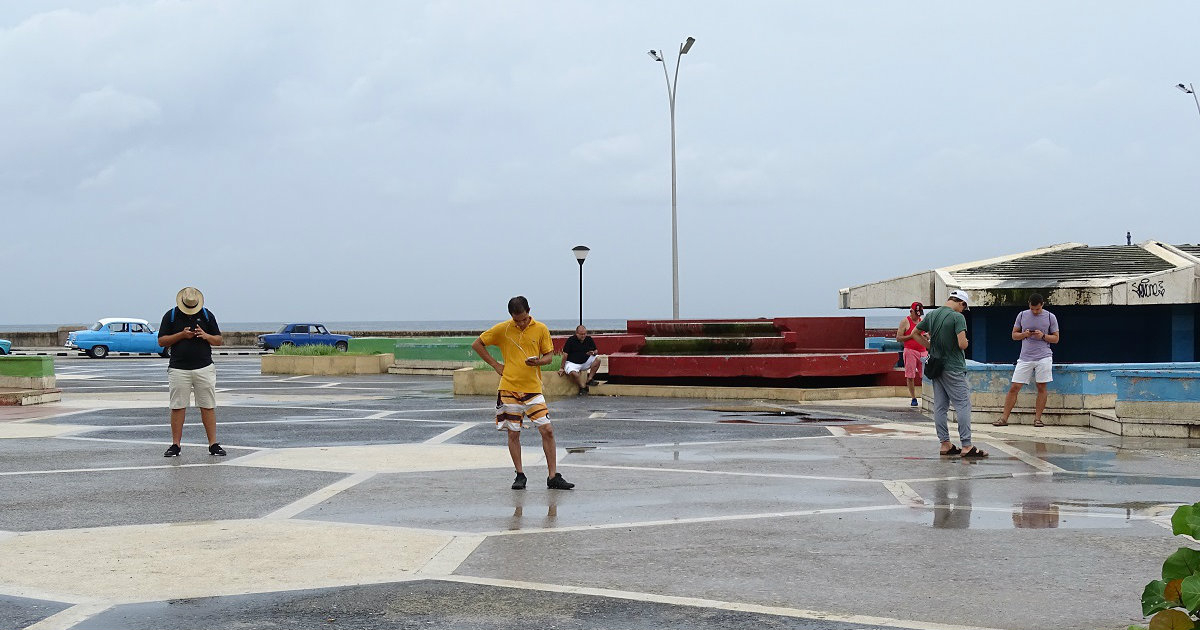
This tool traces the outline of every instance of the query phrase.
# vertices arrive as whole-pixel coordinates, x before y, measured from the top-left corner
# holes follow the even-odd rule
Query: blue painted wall
[[[1120,374],[1154,374],[1164,381],[1154,387],[1164,388],[1168,379],[1200,379],[1200,363],[1190,362],[1186,363],[1075,364],[1054,366],[1053,381],[1048,384],[1047,389],[1051,393],[1092,395],[1119,394]],[[986,364],[969,360],[967,378],[973,392],[1005,394],[1010,387],[1013,366],[1004,364]],[[1127,396],[1150,395],[1132,393],[1146,386],[1126,384]],[[1149,400],[1165,400],[1165,398],[1149,398]],[[1134,397],[1129,400],[1148,400]],[[1189,390],[1193,395],[1200,390]],[[1148,382],[1146,378],[1138,383]]]
[[[1116,383],[1118,400],[1141,402],[1200,402],[1200,370],[1120,370],[1113,373]]]
[[[1055,363],[1139,363],[1190,362],[1200,358],[1200,340],[1196,336],[1197,322],[1200,311],[1198,305],[1106,306],[1057,306],[1047,303],[1046,308],[1055,314],[1062,329],[1062,341],[1054,346]],[[969,342],[967,358],[986,363],[1014,364],[1019,356],[1020,342],[1011,340],[1011,332],[1016,315],[1027,307],[1005,306],[973,307],[967,314]]]

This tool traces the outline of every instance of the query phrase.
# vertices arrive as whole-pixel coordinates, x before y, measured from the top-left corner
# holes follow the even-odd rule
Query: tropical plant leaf
[[[1190,616],[1182,611],[1175,609],[1169,609],[1158,612],[1150,621],[1149,626],[1149,630],[1191,630],[1196,627]]]
[[[1192,505],[1186,505],[1178,507],[1171,518],[1173,534],[1178,535],[1183,534],[1191,536],[1192,538],[1200,540],[1200,502]]]
[[[1194,612],[1200,609],[1200,576],[1193,575],[1181,581],[1181,596],[1180,601],[1189,611]]]
[[[1200,571],[1200,552],[1189,548],[1180,548],[1165,560],[1162,570],[1162,579],[1167,581],[1186,578]]]
[[[1142,611],[1143,616],[1148,617],[1159,611],[1173,607],[1175,603],[1166,599],[1165,592],[1167,583],[1161,580],[1156,580],[1147,584],[1141,597]]]
[[[1176,579],[1167,582],[1164,591],[1164,599],[1176,605],[1182,605],[1182,584],[1185,579]]]

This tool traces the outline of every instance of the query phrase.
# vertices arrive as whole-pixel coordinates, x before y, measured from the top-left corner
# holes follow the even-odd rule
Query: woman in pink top
[[[924,333],[914,330],[923,317],[923,305],[919,302],[912,302],[909,315],[901,321],[897,330],[896,339],[904,344],[903,359],[907,384],[911,399],[910,406],[917,407],[918,403],[915,393],[915,383],[922,379],[924,361],[927,354],[926,348],[914,339],[915,335],[924,335]]]

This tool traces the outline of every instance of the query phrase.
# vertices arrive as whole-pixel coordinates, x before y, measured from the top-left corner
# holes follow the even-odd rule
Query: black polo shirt
[[[563,348],[563,352],[566,356],[566,360],[572,363],[579,364],[585,363],[589,357],[588,352],[596,350],[597,347],[593,339],[590,335],[585,336],[584,340],[580,341],[576,335],[571,335],[564,344]]]
[[[213,363],[210,343],[198,337],[179,341],[169,348],[170,355],[169,368],[192,370],[203,368]],[[198,326],[209,335],[221,335],[216,318],[211,311],[204,309],[194,315],[186,315],[175,307],[165,313],[159,328],[158,335],[160,337],[176,334],[188,328]]]

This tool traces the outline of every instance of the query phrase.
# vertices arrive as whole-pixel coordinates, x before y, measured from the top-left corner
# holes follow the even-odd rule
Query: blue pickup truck
[[[324,325],[309,323],[291,323],[282,325],[278,332],[257,336],[257,346],[264,349],[277,349],[283,346],[328,345],[335,347],[338,351],[346,351],[351,337],[347,335],[333,334],[329,333]]]

